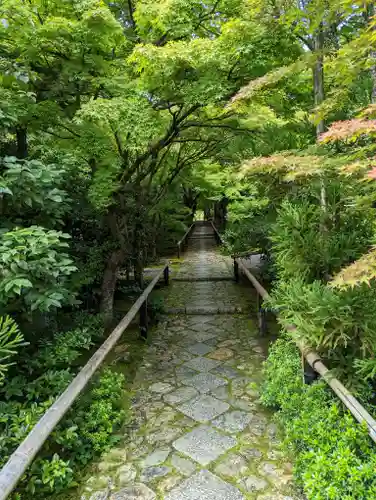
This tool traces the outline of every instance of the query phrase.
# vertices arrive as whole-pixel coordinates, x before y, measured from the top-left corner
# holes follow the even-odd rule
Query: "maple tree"
[[[349,380],[364,377],[372,383],[375,368],[371,362],[374,318],[366,303],[375,300],[375,237],[376,29],[373,1],[323,0],[162,0],[77,1],[37,0],[3,0],[0,6],[0,229],[1,315],[13,318],[0,322],[0,338],[11,345],[12,357],[24,349],[21,331],[32,352],[40,352],[39,339],[49,335],[51,321],[60,329],[59,317],[77,310],[102,311],[111,324],[119,275],[134,276],[138,287],[143,287],[143,266],[173,252],[173,247],[200,210],[215,220],[232,251],[260,251],[269,265],[268,277],[273,283],[272,299],[281,311],[281,322],[300,322],[302,334]],[[0,376],[12,376],[12,366],[0,359]],[[65,461],[58,463],[68,481],[71,473]],[[83,349],[92,341],[80,330]],[[59,385],[70,377],[59,373]],[[361,319],[366,313],[368,324],[363,326]]]

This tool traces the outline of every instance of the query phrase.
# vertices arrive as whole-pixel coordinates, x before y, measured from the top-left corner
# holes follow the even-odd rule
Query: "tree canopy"
[[[52,400],[41,396],[31,410],[32,395],[24,407],[13,362],[18,359],[22,374],[38,381],[45,366],[54,371],[53,395],[72,377],[58,364],[52,368],[45,359],[53,357],[63,330],[70,348],[68,361],[99,340],[97,322],[89,336],[83,321],[68,325],[82,340],[79,348],[65,330],[68,315],[101,313],[106,327],[115,320],[114,297],[123,290],[120,275],[135,277],[133,285],[143,288],[143,268],[163,256],[169,256],[199,210],[214,218],[231,252],[258,251],[267,263],[264,277],[271,282],[271,307],[280,310],[281,325],[297,324],[296,334],[318,350],[368,404],[375,387],[374,351],[376,316],[374,311],[376,270],[375,251],[376,22],[373,1],[325,0],[128,0],[111,2],[100,0],[2,0],[0,7],[0,311],[0,388],[6,396],[5,381],[17,387],[3,415],[31,412],[34,420]],[[55,478],[50,490],[39,481],[43,463],[25,479],[23,488],[47,496],[66,484]],[[4,446],[6,458],[17,441],[0,416],[9,440]],[[61,464],[67,484],[74,479],[63,455]],[[25,359],[36,354],[38,362],[29,372]],[[94,444],[86,442],[87,456],[78,460],[89,460]],[[119,379],[103,382],[120,390]],[[96,437],[103,445],[112,431]],[[53,455],[44,458],[53,470]],[[108,415],[117,413],[114,403]]]

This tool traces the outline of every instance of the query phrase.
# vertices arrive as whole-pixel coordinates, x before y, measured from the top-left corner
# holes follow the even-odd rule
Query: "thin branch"
[[[225,129],[232,130],[236,132],[245,132],[251,134],[257,133],[253,130],[252,130],[245,128],[233,126],[226,124],[211,124],[196,122],[187,122],[182,128],[182,130],[187,129],[192,127],[205,128],[220,128]]]
[[[136,24],[133,13],[134,13],[133,4],[132,5],[132,0],[127,0],[128,7],[129,13],[129,17],[130,23],[133,29],[136,29]]]
[[[72,138],[70,137],[65,137],[61,136],[58,134],[49,130],[44,130],[43,132],[55,137],[56,137],[63,140],[69,140]]]
[[[66,130],[76,137],[79,138],[81,138],[81,135],[72,130],[68,127],[65,125],[61,123],[58,124],[58,125]]]
[[[206,143],[217,142],[217,139],[211,139],[193,138],[183,138],[181,139],[177,139],[173,142],[176,143],[190,143],[195,142]]]
[[[311,52],[313,52],[315,48],[313,42],[310,40],[304,37],[303,36],[296,33],[296,37],[301,41],[308,47]]]
[[[201,106],[198,104],[192,106],[184,113],[180,115],[180,110],[178,114],[174,114],[169,127],[163,137],[151,144],[149,146],[146,152],[141,155],[137,157],[133,164],[133,168],[128,171],[129,172],[124,172],[121,178],[121,182],[125,183],[131,178],[134,173],[138,171],[140,166],[149,158],[154,156],[154,155],[173,142],[173,141],[179,134],[181,129],[180,125],[187,117]]]
[[[124,154],[121,142],[121,139],[118,132],[117,131],[113,131],[115,139],[115,140],[119,154],[121,158],[124,158]]]

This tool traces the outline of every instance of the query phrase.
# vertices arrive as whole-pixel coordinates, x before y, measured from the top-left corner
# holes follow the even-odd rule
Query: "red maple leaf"
[[[376,167],[375,167],[367,173],[367,175],[369,178],[374,179],[376,180]]]

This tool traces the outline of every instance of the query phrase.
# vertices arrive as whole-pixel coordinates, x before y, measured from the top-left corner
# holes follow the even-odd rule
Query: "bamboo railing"
[[[177,244],[177,257],[180,258],[181,256],[182,250],[184,250],[188,237],[195,226],[195,221],[188,229],[184,235],[181,239]]]
[[[123,333],[138,313],[140,312],[141,331],[144,337],[147,327],[146,305],[148,297],[162,276],[167,284],[169,276],[169,265],[167,262],[133,305],[129,311],[104,342],[80,371],[66,389],[40,419],[27,436],[10,457],[0,472],[0,500],[5,500],[13,490],[51,433],[87,385],[94,374],[120,338]]]
[[[314,372],[321,376],[358,422],[366,425],[371,438],[376,444],[376,421],[350,392],[331,372],[325,365],[318,354],[302,341],[298,341],[297,345],[305,361]],[[239,271],[241,271],[252,284],[257,292],[258,298],[259,305],[261,300],[268,299],[270,296],[266,290],[252,273],[248,269],[238,256],[233,255],[235,281],[239,282]],[[265,331],[265,312],[260,304],[259,325],[261,332]],[[223,245],[223,239],[212,221],[210,221],[216,235],[216,240]],[[288,330],[292,331],[296,329],[295,325],[291,325]]]
[[[368,429],[369,434],[372,440],[376,443],[376,421],[342,383],[336,378],[332,374],[322,361],[319,355],[302,341],[296,342],[304,358],[311,368],[321,376],[339,398],[345,406],[359,423],[365,423]],[[239,259],[234,259],[237,269],[243,272],[246,277],[252,284],[261,298],[266,299],[270,297],[268,293],[255,277]],[[293,324],[287,329],[291,331],[297,329]]]

